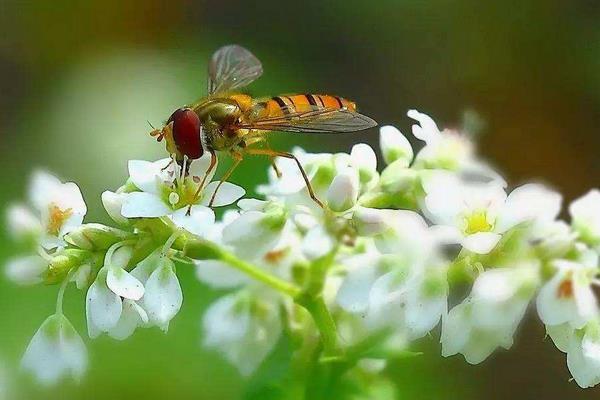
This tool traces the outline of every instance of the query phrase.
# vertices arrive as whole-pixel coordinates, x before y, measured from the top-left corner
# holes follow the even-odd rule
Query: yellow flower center
[[[487,214],[485,211],[476,211],[471,214],[465,217],[465,225],[464,230],[465,234],[472,234],[480,232],[488,232],[493,229],[493,225],[488,221]]]
[[[64,209],[64,210],[58,207],[56,204],[53,203],[49,205],[49,221],[47,227],[47,233],[55,236],[59,234],[60,230],[64,223],[72,214],[72,208]]]

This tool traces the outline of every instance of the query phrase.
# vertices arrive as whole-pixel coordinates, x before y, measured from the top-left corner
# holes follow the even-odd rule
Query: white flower
[[[342,212],[351,208],[357,203],[359,192],[359,177],[356,171],[350,168],[348,168],[337,175],[336,175],[328,189],[326,198],[328,207],[333,211]]]
[[[408,167],[412,162],[414,155],[413,150],[409,142],[403,134],[395,127],[388,125],[380,128],[380,134],[379,136],[381,152],[383,156],[385,163],[389,165],[394,162],[398,161],[398,163],[404,167]]]
[[[203,320],[204,336],[204,344],[208,347],[218,349],[230,363],[236,366],[242,375],[246,376],[250,375],[274,347],[281,334],[282,326],[279,314],[279,306],[276,302],[270,301],[264,296],[258,297],[243,291],[221,297],[206,310]]]
[[[43,275],[48,269],[48,261],[44,260],[41,256],[27,256],[13,259],[8,261],[6,267],[6,276],[12,281],[21,285],[31,285],[43,282]]]
[[[87,367],[87,351],[81,338],[64,315],[56,314],[46,319],[33,337],[26,350],[22,360],[22,367],[33,373],[42,384],[52,384],[57,382],[64,376],[69,375],[76,379],[81,379]]]
[[[349,258],[344,263],[349,270],[337,294],[337,303],[346,311],[362,315],[369,329],[376,330],[391,326],[401,330],[410,340],[420,338],[435,327],[446,310],[447,286],[444,267],[434,263],[426,268],[422,265],[416,265],[400,255],[380,255],[376,253],[367,253]]]
[[[598,305],[591,284],[598,269],[596,265],[586,266],[576,262],[564,260],[557,260],[553,263],[556,268],[556,273],[541,289],[537,298],[537,310],[541,320],[547,325],[553,326],[568,323],[574,328],[581,328],[592,318],[598,315]]]
[[[36,213],[23,206],[12,206],[8,212],[8,226],[12,233],[19,238],[29,235],[36,237],[40,245],[49,250],[65,246],[63,237],[72,230],[80,226],[87,211],[86,206],[78,186],[74,183],[61,183],[59,179],[46,172],[38,171],[33,174],[29,189],[29,200]]]
[[[424,179],[423,184],[426,194],[424,201],[425,211],[429,218],[441,226],[435,228],[437,234],[449,243],[460,243],[466,249],[478,254],[487,254],[498,244],[504,232],[523,222],[548,223],[554,220],[560,211],[561,196],[537,184],[528,184],[515,189],[508,197],[501,185],[496,182],[484,183],[466,183],[451,173],[439,172],[431,174]]]
[[[412,130],[413,134],[416,138],[425,142],[426,146],[419,151],[415,159],[415,163],[420,166],[426,168],[438,168],[456,171],[460,169],[473,160],[473,145],[465,136],[455,131],[447,130],[441,132],[432,118],[425,114],[421,113],[416,110],[409,110],[407,114],[410,118],[415,119],[419,124],[412,125]]]
[[[88,333],[91,338],[96,338],[103,332],[110,332],[118,323],[123,309],[122,300],[120,296],[111,291],[106,282],[108,270],[108,268],[104,267],[98,272],[96,279],[89,288],[86,297],[86,312]]]
[[[149,322],[160,327],[163,331],[167,331],[171,320],[179,311],[183,302],[183,296],[180,284],[175,271],[175,264],[169,259],[162,256],[159,260],[159,264],[149,276],[145,284],[145,293],[141,300],[141,304],[143,308],[147,313]]]
[[[596,189],[592,189],[587,193],[570,204],[569,210],[572,220],[572,224],[575,230],[579,233],[580,239],[593,246],[600,246],[600,190]]]
[[[195,196],[200,182],[208,168],[211,156],[207,154],[192,163],[188,176],[184,179],[177,178],[179,171],[178,167],[168,159],[164,159],[154,162],[135,160],[129,162],[129,173],[131,181],[140,191],[128,193],[122,204],[121,215],[126,218],[137,218],[141,217],[152,218],[167,216],[177,225],[196,235],[204,235],[214,222],[214,213],[208,206],[219,182],[210,182],[212,172],[207,178],[208,184]],[[216,207],[227,205],[232,203],[244,195],[245,191],[240,187],[228,182],[223,182],[212,205]],[[110,204],[111,212],[118,206]]]
[[[124,269],[127,265],[132,255],[133,249],[128,246],[122,246],[115,251],[110,260],[105,260],[105,266],[107,269],[107,275],[106,282],[111,291],[116,294],[125,299],[138,300],[144,295],[144,287],[138,279]]]
[[[475,364],[482,362],[498,347],[508,349],[512,346],[514,333],[526,310],[527,306],[539,280],[538,265],[525,263],[509,268],[501,268],[488,270],[481,274],[474,283],[471,295],[461,303],[451,309],[443,319],[441,340],[442,346],[442,355],[446,357],[459,353],[463,354],[468,363]]]
[[[591,387],[600,383],[600,334],[597,320],[580,330],[574,332],[568,337],[567,360],[567,365],[573,377],[578,385],[583,388]]]

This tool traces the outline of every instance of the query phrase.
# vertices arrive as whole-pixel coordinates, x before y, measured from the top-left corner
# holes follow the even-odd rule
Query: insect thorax
[[[231,148],[239,143],[240,139],[234,126],[238,122],[242,115],[242,111],[239,105],[234,99],[226,98],[218,98],[208,100],[194,106],[194,110],[198,115],[202,125],[204,138],[203,138],[207,146],[216,150],[223,150]]]

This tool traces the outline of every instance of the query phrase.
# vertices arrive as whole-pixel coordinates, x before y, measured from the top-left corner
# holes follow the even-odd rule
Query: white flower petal
[[[213,207],[219,207],[231,204],[235,202],[245,195],[245,190],[239,186],[229,182],[223,182],[218,191],[212,204]],[[217,180],[208,184],[204,190],[203,194],[202,203],[204,205],[208,205],[219,183]]]
[[[543,185],[537,184],[526,184],[515,189],[510,193],[503,208],[498,218],[495,230],[498,232],[503,232],[518,224],[526,221],[549,222],[553,221],[558,215],[561,209],[562,197],[560,194],[547,188]]]
[[[126,298],[123,302],[123,309],[119,321],[113,328],[108,331],[108,335],[113,338],[119,340],[123,340],[131,336],[137,327],[149,321],[146,312],[138,305],[133,301]]]
[[[461,303],[450,310],[448,314],[442,319],[442,333],[441,337],[442,349],[442,356],[447,357],[461,352],[466,345],[471,334],[471,327],[468,314],[469,310],[469,303]]]
[[[600,242],[600,189],[591,189],[588,193],[572,202],[569,207],[569,212],[572,218],[573,226],[583,235],[586,240],[590,240],[594,242]]]
[[[498,243],[502,237],[501,235],[496,233],[490,232],[480,232],[466,236],[462,241],[462,246],[468,250],[478,254],[486,254],[493,250]]]
[[[40,233],[41,229],[41,224],[38,218],[34,216],[30,209],[20,204],[11,204],[7,210],[7,230],[16,238],[21,238],[30,234],[34,235]]]
[[[558,325],[570,321],[576,312],[576,305],[572,296],[561,296],[561,285],[571,283],[565,282],[566,272],[558,272],[541,288],[536,300],[536,305],[539,317],[547,325]]]
[[[144,217],[148,218],[166,216],[172,211],[159,197],[153,194],[141,192],[134,192],[132,193],[128,193],[122,207],[122,215],[127,218],[137,218]]]
[[[31,285],[43,282],[42,274],[48,269],[48,262],[39,256],[27,256],[14,259],[8,261],[6,267],[6,276],[12,281],[21,285]]]
[[[349,168],[336,176],[329,187],[327,193],[327,204],[331,210],[338,212],[346,211],[347,210],[355,205],[358,198],[359,190],[359,179],[355,171]]]
[[[127,193],[116,193],[109,191],[104,191],[101,197],[103,205],[106,211],[111,218],[112,219],[119,224],[126,225],[128,222],[127,218],[123,217],[122,210],[123,204],[128,195]]]
[[[568,351],[571,339],[574,333],[574,329],[567,323],[562,324],[550,326],[546,326],[546,330],[548,335],[552,340],[556,346],[559,350],[566,353]]]
[[[235,248],[235,251],[238,256],[248,259],[255,259],[261,257],[275,246],[279,240],[285,225],[284,215],[272,217],[269,214],[257,211],[249,211],[242,214],[223,229],[223,239],[224,243]]]
[[[46,208],[50,200],[50,196],[53,196],[59,189],[62,184],[58,178],[46,171],[38,170],[33,173],[29,189],[29,198],[34,207],[40,211]]]
[[[428,145],[438,140],[441,134],[439,129],[433,119],[427,115],[416,110],[410,110],[407,112],[407,116],[418,121],[420,125],[413,125],[412,128],[413,135],[417,138],[427,143]]]
[[[379,137],[381,150],[385,163],[389,165],[393,162],[397,161],[401,162],[403,166],[408,167],[414,158],[413,150],[407,138],[396,128],[393,126],[387,125],[380,128],[380,133]]]
[[[215,222],[215,215],[213,210],[208,207],[198,205],[194,205],[190,207],[185,207],[175,211],[169,217],[175,225],[182,228],[195,235],[203,237],[208,234]]]
[[[33,373],[40,382],[47,385],[55,383],[63,376],[67,374],[78,380],[82,377],[87,367],[87,353],[84,343],[71,324],[63,315],[53,315],[45,320],[30,342],[23,357],[21,365],[25,369]]]
[[[251,278],[227,264],[221,261],[215,260],[204,260],[195,262],[196,268],[196,275],[199,280],[214,288],[220,289],[237,287],[252,282]]]
[[[366,312],[368,308],[371,288],[377,278],[377,270],[375,266],[377,262],[377,256],[368,254],[355,257],[353,263],[357,264],[347,275],[344,279],[336,297],[336,301],[344,310],[354,313],[361,313]]]
[[[130,160],[128,164],[128,168],[130,179],[137,188],[144,192],[155,194],[159,194],[159,184],[163,178],[167,177],[170,172],[173,176],[173,169],[167,170],[163,170],[172,160],[167,158],[156,162],[152,162],[141,160]]]
[[[205,152],[199,159],[191,160],[187,160],[190,164],[189,171],[189,175],[198,177],[202,180],[210,165],[211,159],[211,155],[209,152]],[[210,173],[206,178],[205,182],[211,182],[212,179],[216,171],[218,164],[218,158],[217,162]]]
[[[95,281],[88,290],[86,300],[86,312],[88,323],[88,331],[91,338],[95,337],[97,332],[96,329],[101,332],[106,332],[116,325],[120,317],[122,310],[122,302],[120,297],[109,289],[106,283],[107,270],[104,268],[99,272]],[[90,330],[90,322],[92,326]]]
[[[376,171],[377,167],[377,160],[376,155],[374,151],[369,145],[364,143],[360,143],[353,146],[350,153],[351,165],[356,168],[360,170],[364,170],[367,172],[372,172]]]
[[[183,294],[177,277],[174,270],[174,265],[172,261],[165,258],[148,279],[145,286],[146,291],[142,300],[142,305],[148,314],[149,320],[163,329],[168,326],[169,321],[178,313],[183,301]]]
[[[116,294],[127,299],[138,300],[144,295],[144,287],[141,282],[124,269],[117,267],[112,267],[108,269],[107,278],[107,286]]]
[[[323,226],[319,225],[313,228],[307,233],[302,242],[302,252],[309,260],[313,260],[322,257],[331,252],[335,244],[333,239]]]

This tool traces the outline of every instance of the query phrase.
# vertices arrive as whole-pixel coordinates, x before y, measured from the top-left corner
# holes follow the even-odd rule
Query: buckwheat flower
[[[380,133],[379,137],[381,153],[386,164],[391,164],[394,162],[398,161],[398,164],[407,167],[411,164],[414,157],[414,153],[409,141],[398,129],[393,126],[388,125],[380,128]]]
[[[596,189],[592,189],[587,193],[570,204],[569,208],[569,212],[571,216],[573,228],[579,233],[579,239],[585,242],[592,246],[600,246],[600,190]]]
[[[454,174],[444,172],[432,173],[422,181],[426,194],[424,201],[425,213],[434,222],[441,226],[436,227],[437,233],[451,243],[459,243],[468,250],[480,254],[487,254],[496,246],[506,231],[523,222],[549,222],[554,220],[560,211],[561,196],[537,184],[528,184],[515,189],[508,197],[501,185],[496,182],[484,183],[466,183]]]
[[[42,258],[41,256],[34,255],[32,256],[26,256],[13,259],[8,261],[6,267],[5,271],[7,278],[16,283],[22,285],[31,285],[43,282],[43,275],[48,269],[48,261]]]
[[[369,329],[376,331],[386,327],[398,328],[409,340],[420,338],[436,326],[447,307],[447,286],[444,267],[436,263],[418,265],[399,255],[382,255],[375,253],[367,253],[350,258],[344,262],[348,272],[337,294],[337,302],[345,311],[361,315]]]
[[[66,317],[61,314],[55,314],[46,319],[35,334],[29,344],[22,359],[22,368],[32,373],[42,383],[48,385],[58,382],[63,377],[69,375],[77,380],[82,377],[87,367],[87,351],[81,338]]]
[[[563,260],[557,260],[552,263],[556,269],[556,273],[541,289],[538,295],[536,303],[539,316],[544,324],[551,326],[567,323],[572,327],[577,329],[582,327],[591,319],[598,315],[598,305],[592,287],[593,280],[598,271],[598,265],[583,265],[578,262]]]
[[[600,383],[600,325],[596,319],[586,325],[584,329],[574,332],[570,335],[567,352],[567,363],[569,370],[577,384],[583,388],[592,387]]]
[[[96,279],[88,289],[86,300],[86,311],[88,334],[91,338],[96,338],[103,332],[108,332],[116,326],[121,316],[123,307],[121,297],[112,291],[107,284],[107,280],[108,268],[104,267],[98,272]]]
[[[255,296],[245,291],[240,291],[220,298],[214,303],[210,305],[204,316],[202,323],[204,334],[203,342],[205,346],[216,349],[245,376],[250,375],[270,352],[277,342],[281,334],[282,326],[279,314],[279,304],[263,294],[262,296]]]
[[[51,249],[64,246],[63,236],[75,228],[80,226],[87,211],[86,206],[78,186],[73,182],[63,183],[54,176],[42,171],[38,171],[33,175],[29,190],[29,199],[40,218],[41,233],[39,241],[44,248]],[[13,212],[13,226],[36,232],[38,228],[36,223],[32,219],[32,214],[21,209],[16,216]],[[20,221],[17,223],[17,216]]]
[[[168,258],[162,255],[161,249],[158,249],[142,261],[130,272],[134,276],[144,285],[145,291],[143,296],[138,303],[147,315],[147,324],[144,326],[158,326],[162,331],[167,331],[171,320],[179,311],[183,302],[183,295],[180,284],[175,271],[175,264]],[[140,318],[145,319],[141,314]]]
[[[463,354],[468,363],[475,364],[484,361],[496,348],[501,347],[508,349],[512,346],[514,333],[522,319],[539,281],[539,265],[529,262],[508,268],[502,268],[492,269],[484,272],[476,279],[470,296],[457,306],[453,307],[443,319],[441,340],[442,346],[442,355],[446,357],[459,353]]]
[[[122,216],[128,218],[154,218],[167,216],[177,225],[194,234],[202,236],[214,221],[214,212],[208,206],[219,182],[209,182],[213,174],[207,177],[205,187],[198,193],[198,187],[209,166],[209,154],[191,163],[188,176],[182,179],[177,177],[180,172],[178,167],[168,159],[164,159],[154,162],[135,160],[129,161],[129,173],[131,181],[140,191],[136,191],[128,193],[122,205],[121,212]],[[230,204],[234,202],[244,195],[244,189],[229,182],[224,182],[219,189],[212,205],[218,207]]]
[[[169,258],[161,258],[159,265],[151,274],[145,284],[146,291],[141,301],[141,305],[148,315],[148,319],[151,324],[156,325],[166,332],[170,322],[179,311],[183,302],[183,296],[180,284],[175,271],[175,265]]]
[[[466,164],[472,161],[474,156],[474,150],[471,141],[465,136],[456,131],[448,130],[440,131],[437,125],[433,119],[427,115],[416,110],[409,110],[407,115],[419,123],[412,126],[413,135],[418,139],[425,142],[426,146],[419,151],[415,158],[415,162],[418,166],[426,168],[438,168],[456,171],[460,169]]]

